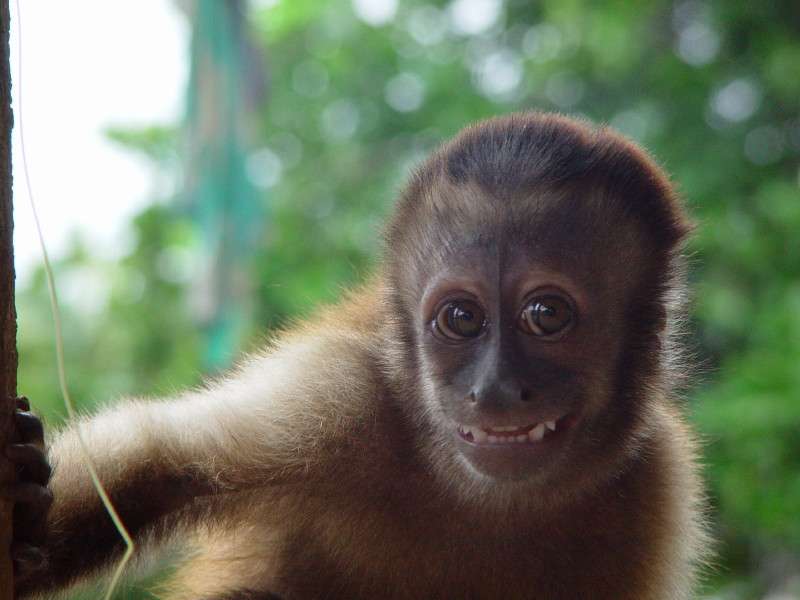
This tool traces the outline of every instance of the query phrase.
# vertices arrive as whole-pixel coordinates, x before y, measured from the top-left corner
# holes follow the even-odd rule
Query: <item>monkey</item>
[[[686,308],[685,243],[694,226],[669,177],[642,148],[610,128],[556,114],[525,111],[472,124],[434,151],[410,176],[385,229],[383,254],[371,277],[336,303],[275,335],[267,346],[244,359],[229,374],[166,400],[131,399],[84,417],[54,435],[47,451],[53,474],[47,487],[33,483],[53,505],[40,510],[43,534],[31,545],[44,558],[17,572],[19,598],[41,597],[102,575],[118,561],[124,548],[86,473],[76,433],[80,427],[101,478],[144,560],[166,544],[180,542],[186,554],[159,594],[170,600],[502,598],[643,600],[688,599],[695,590],[711,546],[696,441],[679,394],[687,368],[679,337]]]

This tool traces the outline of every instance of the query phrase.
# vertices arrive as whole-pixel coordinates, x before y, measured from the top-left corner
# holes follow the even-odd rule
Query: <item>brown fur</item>
[[[557,116],[526,114],[492,120],[469,128],[432,157],[412,178],[388,230],[384,267],[369,285],[286,333],[228,377],[203,389],[163,403],[128,402],[82,422],[100,472],[132,531],[149,545],[176,536],[190,540],[190,556],[162,593],[170,600],[298,598],[504,598],[651,600],[688,598],[707,545],[702,525],[703,500],[696,464],[696,446],[673,395],[674,374],[680,370],[674,338],[681,295],[680,245],[690,226],[665,176],[643,152],[616,134]],[[586,416],[554,462],[521,478],[493,478],[467,467],[455,449],[447,418],[467,414],[463,399],[476,378],[484,377],[481,344],[444,347],[428,336],[422,300],[440,276],[455,272],[499,292],[494,336],[505,336],[491,367],[534,389],[534,400],[495,411],[527,415],[543,406],[568,407]],[[109,565],[122,550],[82,470],[73,427],[60,434],[51,447],[55,465],[48,573],[21,586],[22,597],[65,585]],[[542,271],[547,282],[573,289],[582,313],[575,334],[553,345],[505,332],[508,278]]]

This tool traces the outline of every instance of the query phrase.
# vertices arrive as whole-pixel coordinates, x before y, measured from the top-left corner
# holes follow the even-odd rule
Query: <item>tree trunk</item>
[[[13,414],[17,383],[16,316],[14,300],[13,232],[11,154],[11,136],[13,117],[11,110],[11,83],[9,61],[9,6],[7,0],[0,0],[0,448],[4,448],[13,432]],[[13,576],[9,550],[12,534],[12,504],[0,501],[0,600],[11,600],[13,596]],[[14,477],[13,471],[0,452],[0,483],[8,482]]]

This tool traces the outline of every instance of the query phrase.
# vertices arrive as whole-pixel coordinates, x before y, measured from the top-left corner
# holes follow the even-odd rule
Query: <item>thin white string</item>
[[[82,432],[82,428],[68,389],[65,370],[64,349],[61,319],[54,278],[39,218],[31,184],[25,147],[22,92],[22,31],[20,1],[15,0],[17,17],[18,66],[16,87],[17,91],[16,124],[19,130],[20,153],[29,202],[34,219],[45,270],[54,325],[56,359],[59,383],[69,419],[75,424],[75,428],[85,463],[98,494],[113,523],[126,545],[125,551],[114,572],[104,598],[110,600],[135,550],[135,544],[120,517],[99,477]]]

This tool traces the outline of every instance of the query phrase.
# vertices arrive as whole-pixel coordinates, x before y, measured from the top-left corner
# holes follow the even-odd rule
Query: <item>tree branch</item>
[[[16,315],[14,300],[13,224],[12,203],[11,138],[13,119],[11,108],[11,83],[9,59],[9,34],[10,18],[8,0],[0,0],[0,448],[4,448],[13,432],[13,413],[17,382]],[[0,600],[11,600],[13,596],[13,574],[9,551],[12,535],[12,504],[0,501]],[[0,454],[0,483],[8,482],[15,476],[9,462]]]

